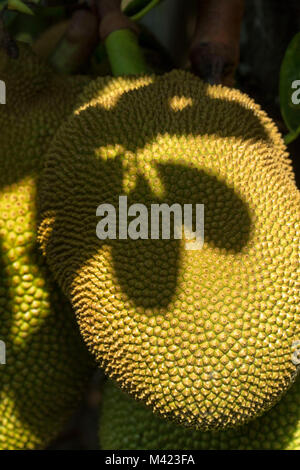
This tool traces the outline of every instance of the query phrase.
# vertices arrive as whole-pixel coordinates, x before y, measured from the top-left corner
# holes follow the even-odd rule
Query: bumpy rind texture
[[[300,450],[300,381],[299,378],[278,404],[261,417],[237,429],[230,429],[226,431],[208,432],[197,431],[180,426],[156,416],[144,404],[136,402],[132,397],[122,391],[110,381],[105,385],[101,407],[99,432],[100,438],[100,447],[104,450]]]
[[[36,242],[36,186],[42,157],[59,125],[72,110],[78,94],[86,83],[87,79],[61,79],[54,76],[51,70],[42,64],[25,48],[20,46],[19,60],[11,61],[0,50],[0,78],[6,82],[7,100],[5,105],[0,105],[0,124],[1,130],[0,163],[1,168],[0,181],[0,339],[6,345],[6,364],[0,365],[0,449],[33,449],[45,447],[60,431],[66,420],[78,405],[86,382],[91,373],[92,362],[82,341],[69,304],[54,282]]]
[[[264,412],[277,402],[296,377],[298,365],[296,346],[299,339],[299,293],[297,283],[299,271],[299,196],[283,142],[274,124],[247,95],[219,86],[209,86],[187,72],[174,71],[159,77],[149,76],[95,81],[85,90],[74,116],[58,132],[49,151],[41,180],[40,197],[41,221],[38,236],[53,273],[74,306],[82,334],[99,364],[129,392],[143,400],[161,415],[202,430],[219,429],[242,424]],[[97,239],[96,228],[101,218],[95,216],[99,204],[108,203],[118,209],[120,195],[126,195],[128,207],[135,203],[143,203],[151,213],[151,203],[184,204],[205,204],[205,238],[202,250],[186,250],[185,240],[169,239],[149,240],[117,239]]]

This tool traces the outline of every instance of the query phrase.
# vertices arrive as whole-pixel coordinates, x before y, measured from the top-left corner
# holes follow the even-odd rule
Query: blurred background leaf
[[[286,143],[292,142],[300,133],[300,104],[293,102],[292,95],[296,92],[296,88],[292,86],[293,82],[300,79],[300,32],[294,36],[287,49],[281,65],[279,91],[281,112],[286,125],[290,132],[285,138]]]
[[[31,15],[35,14],[33,12],[23,1],[19,0],[8,0],[7,3],[7,8],[10,10],[18,11],[18,12]]]
[[[138,20],[140,19],[153,8],[161,2],[163,0],[123,0],[122,3],[122,8],[126,15],[130,17],[134,20]]]

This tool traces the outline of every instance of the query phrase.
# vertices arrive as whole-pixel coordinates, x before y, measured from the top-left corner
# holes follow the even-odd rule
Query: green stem
[[[150,71],[146,63],[141,49],[138,42],[138,39],[135,33],[129,29],[120,29],[109,34],[105,41],[105,44],[113,75],[115,76],[128,75],[135,75],[149,73]]]

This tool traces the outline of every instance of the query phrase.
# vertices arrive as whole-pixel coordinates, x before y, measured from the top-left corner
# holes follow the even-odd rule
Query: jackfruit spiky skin
[[[180,426],[156,416],[142,403],[137,402],[127,394],[122,391],[111,381],[106,384],[103,391],[100,418],[100,447],[105,450],[300,450],[300,381],[299,378],[278,404],[261,417],[244,426],[224,431],[202,432]]]
[[[0,78],[6,82],[7,96],[6,105],[0,105],[1,144],[0,151],[0,338],[6,345],[6,364],[0,366],[0,449],[33,449],[45,447],[60,431],[66,420],[78,405],[85,385],[92,369],[92,362],[82,342],[69,304],[54,282],[36,242],[36,182],[43,154],[60,123],[72,111],[77,95],[86,83],[86,78],[56,78],[52,71],[38,61],[28,48],[21,47],[19,60],[13,61],[0,56]]]
[[[222,429],[243,424],[258,416],[275,404],[297,376],[297,361],[291,359],[299,337],[299,293],[296,282],[299,269],[299,198],[284,145],[273,123],[253,100],[236,90],[206,85],[199,79],[184,71],[174,71],[159,77],[149,76],[95,81],[85,89],[79,106],[73,117],[57,133],[46,158],[46,166],[41,178],[39,239],[53,273],[74,307],[84,339],[100,365],[126,390],[152,407],[160,415],[202,430]],[[185,250],[184,240],[99,240],[96,236],[96,207],[105,202],[118,208],[120,194],[128,196],[128,207],[135,202],[145,204],[150,212],[151,203],[205,204],[205,238],[202,250]]]

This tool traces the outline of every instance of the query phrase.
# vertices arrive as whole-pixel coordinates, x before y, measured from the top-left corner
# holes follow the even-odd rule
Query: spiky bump
[[[97,360],[122,387],[151,406],[161,415],[203,430],[240,425],[259,415],[275,404],[297,375],[297,364],[292,361],[293,346],[299,338],[299,292],[296,284],[299,271],[299,198],[284,145],[273,123],[253,100],[238,91],[218,86],[209,86],[187,72],[174,71],[161,77],[148,76],[95,81],[85,90],[75,115],[58,132],[49,151],[41,182],[41,220],[39,238],[53,273],[74,306],[83,336]],[[201,251],[187,251],[183,240],[99,240],[96,236],[96,208],[103,203],[110,203],[117,209],[120,195],[128,195],[128,204],[143,203],[150,210],[151,203],[205,204],[205,243]]]

